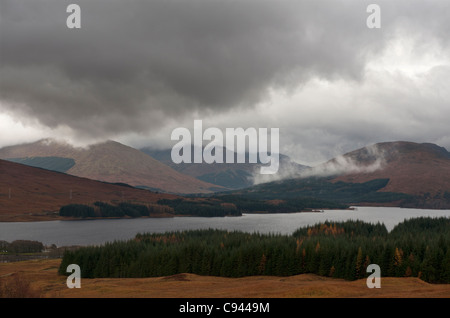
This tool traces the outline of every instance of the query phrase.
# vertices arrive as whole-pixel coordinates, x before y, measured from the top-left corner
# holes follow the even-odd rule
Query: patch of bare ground
[[[306,274],[288,277],[259,276],[239,278],[231,278],[204,276],[184,273],[165,277],[145,278],[93,279],[81,279],[81,289],[69,289],[66,285],[66,277],[57,274],[60,262],[57,258],[49,260],[35,260],[0,264],[0,291],[12,286],[17,285],[15,297],[31,297],[54,298],[397,298],[450,298],[450,284],[429,284],[417,278],[381,278],[381,289],[368,289],[365,280],[347,281],[340,279],[322,277],[310,274]]]

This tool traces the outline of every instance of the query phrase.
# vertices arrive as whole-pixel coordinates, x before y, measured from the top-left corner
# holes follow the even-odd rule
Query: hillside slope
[[[232,152],[224,147],[223,150],[224,157],[223,158],[224,163],[199,163],[193,164],[186,163],[174,164],[171,158],[171,149],[159,150],[148,148],[140,149],[144,152],[181,173],[192,176],[200,180],[230,189],[239,189],[249,187],[257,183],[268,182],[285,178],[299,176],[303,170],[309,167],[296,163],[287,156],[282,154],[279,155],[279,169],[277,173],[273,175],[260,175],[259,170],[262,165],[261,163],[248,163],[248,152],[246,155],[246,163],[237,163],[237,154]],[[233,163],[226,163],[226,153],[230,151],[235,159]],[[193,146],[190,154],[194,153]]]
[[[55,216],[61,206],[74,203],[81,204],[89,204],[97,201],[112,202],[130,201],[144,203],[155,203],[161,199],[174,199],[178,196],[166,194],[158,194],[146,190],[102,182],[28,166],[7,161],[0,160],[0,218],[4,220],[25,217],[29,219],[29,215],[35,215],[36,219],[43,217]]]
[[[76,176],[108,182],[116,183],[120,182],[134,186],[146,188],[151,190],[182,194],[191,193],[209,193],[220,187],[180,173],[140,151],[114,141],[109,141],[93,145],[87,148],[76,148],[70,145],[47,139],[33,143],[7,147],[0,149],[0,159],[13,159],[17,162],[20,158],[24,164],[28,161],[23,159],[37,157],[42,161],[43,157],[71,158],[76,162],[66,173]]]
[[[354,172],[350,171],[335,178],[334,181],[355,182],[360,183],[375,179],[380,179],[389,178],[389,183],[379,191],[392,192],[399,192],[414,195],[423,195],[427,194],[434,196],[446,191],[450,192],[450,154],[445,148],[429,143],[417,143],[400,141],[398,142],[391,142],[379,143],[369,147],[356,150],[344,155],[345,158],[359,164],[360,168],[364,166],[369,167],[379,165],[379,169],[371,169]]]
[[[446,149],[433,144],[426,143],[422,144],[400,141],[381,143],[362,148],[345,154],[315,167],[304,170],[301,177],[263,184],[234,192],[234,194],[241,195],[248,197],[269,200],[308,197],[350,204],[361,205],[398,206],[417,208],[450,209],[450,154]]]

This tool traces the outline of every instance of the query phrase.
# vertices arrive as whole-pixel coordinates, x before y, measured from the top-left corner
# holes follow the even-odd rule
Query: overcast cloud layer
[[[227,127],[280,127],[280,149],[301,163],[312,164],[372,143],[399,140],[437,143],[450,150],[450,2],[446,0],[398,0],[394,1],[332,0],[309,1],[263,0],[131,0],[127,1],[109,0],[0,0],[0,147],[45,137],[64,137],[75,142],[115,139],[136,147],[153,145],[171,147],[170,132],[179,125],[192,129],[193,119],[204,119],[204,126]],[[75,2],[81,6],[81,30],[66,28],[66,6]],[[370,29],[366,27],[367,5],[375,2],[381,6],[381,29]]]

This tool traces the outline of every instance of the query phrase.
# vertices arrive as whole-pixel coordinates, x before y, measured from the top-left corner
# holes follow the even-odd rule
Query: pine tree
[[[361,247],[359,247],[358,250],[356,258],[355,275],[356,279],[362,278],[363,276],[362,264],[363,260],[363,255]]]

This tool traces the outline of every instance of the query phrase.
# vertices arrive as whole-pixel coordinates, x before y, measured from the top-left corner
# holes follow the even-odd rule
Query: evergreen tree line
[[[347,204],[363,202],[388,202],[408,200],[411,196],[403,193],[381,192],[377,191],[387,186],[389,178],[381,179],[376,179],[361,183],[342,182],[342,181],[332,182],[334,176],[330,177],[320,177],[298,178],[260,184],[249,189],[237,190],[234,193],[244,197],[261,200],[283,199],[281,200],[300,198],[313,198],[322,200],[325,202],[337,202],[343,204]]]
[[[237,195],[221,195],[216,197],[224,202],[227,202],[235,204],[238,210],[242,213],[255,213],[259,212],[276,213],[288,213],[305,211],[309,211],[315,209],[345,209],[349,207],[347,204],[308,197],[300,197],[288,198],[281,200],[266,200],[258,199]]]
[[[59,270],[64,275],[68,264],[80,264],[82,277],[149,277],[173,275],[179,273],[233,277],[264,275],[287,276],[308,273],[351,280],[367,277],[366,269],[369,264],[379,264],[383,277],[418,277],[430,283],[450,283],[450,218],[420,218],[406,221],[397,226],[389,234],[383,224],[371,224],[358,221],[350,221],[333,223],[327,222],[299,229],[291,235],[248,233],[217,230],[200,230],[159,234],[138,234],[133,240],[112,242],[102,246],[86,247],[65,253]]]
[[[450,208],[450,192],[446,191],[444,193],[440,192],[433,194],[433,195],[428,192],[421,195],[409,196],[406,200],[401,201],[400,206],[402,207],[417,208],[421,208],[425,209],[429,208],[434,209],[446,209]]]
[[[122,202],[117,205],[113,205],[105,202],[95,202],[93,205],[71,204],[61,207],[59,213],[60,216],[75,217],[79,217],[83,218],[90,217],[136,217],[151,216],[152,214],[171,213],[172,209],[168,207],[155,204],[153,205],[144,205],[126,202]]]
[[[191,199],[179,198],[177,199],[162,199],[158,200],[158,204],[168,206],[172,208],[175,214],[180,215],[184,215],[206,217],[242,216],[241,211],[237,208],[235,204],[221,201],[222,200],[204,198],[200,199]]]
[[[305,211],[309,211],[315,209],[343,209],[348,208],[348,205],[340,203],[312,198],[293,198],[282,200],[260,200],[234,195],[224,195],[208,198],[190,198],[162,199],[158,200],[157,204],[145,205],[127,202],[123,202],[116,205],[103,202],[96,202],[92,205],[78,204],[71,204],[60,207],[59,216],[86,218],[103,217],[136,217],[149,216],[152,214],[171,213],[177,215],[189,216],[210,217],[239,216],[243,213],[256,213],[260,212],[271,213],[285,213]]]
[[[12,242],[11,243],[6,241],[0,241],[0,253],[39,253],[43,251],[44,250],[44,246],[41,242],[28,240],[16,240]]]

